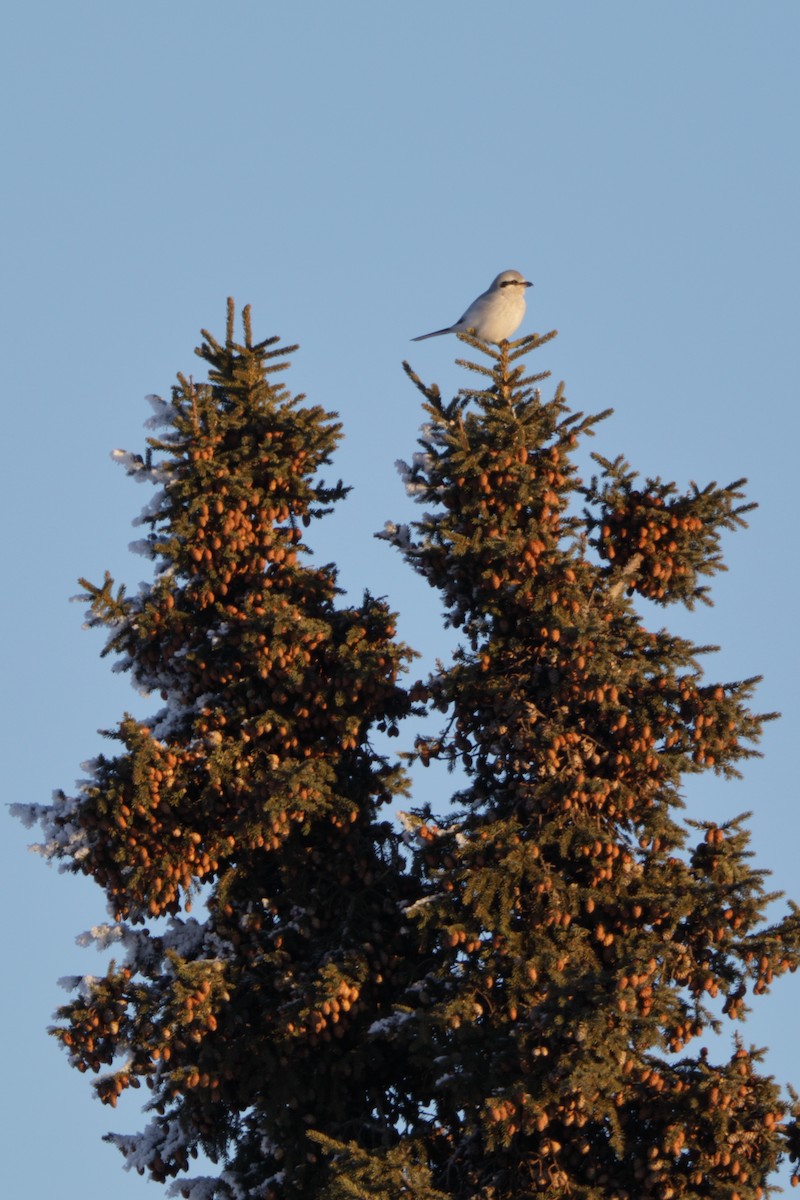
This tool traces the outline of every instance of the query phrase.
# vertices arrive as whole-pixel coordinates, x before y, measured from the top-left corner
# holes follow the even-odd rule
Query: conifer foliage
[[[461,362],[479,378],[448,404],[406,365],[428,414],[419,452],[404,470],[408,489],[428,511],[412,527],[390,525],[384,534],[441,595],[447,620],[462,631],[462,648],[428,683],[429,700],[447,717],[441,734],[418,739],[417,755],[459,766],[466,780],[449,810],[419,809],[406,818],[425,894],[413,909],[430,966],[403,1028],[421,1075],[428,1071],[427,1120],[416,1129],[415,1162],[426,1147],[430,1183],[448,1195],[508,1200],[535,1195],[603,1200],[676,1200],[706,1197],[760,1200],[781,1154],[797,1150],[796,1107],[762,1071],[760,1050],[710,1036],[741,1021],[750,1000],[800,961],[800,924],[796,907],[769,921],[763,872],[751,865],[745,815],[721,824],[680,820],[682,777],[706,771],[730,776],[754,753],[764,719],[748,707],[757,679],[723,683],[706,679],[700,663],[705,649],[648,625],[634,606],[637,595],[662,605],[708,599],[702,579],[720,569],[720,533],[744,524],[743,482],[681,491],[657,478],[640,481],[625,461],[594,456],[598,473],[585,485],[576,475],[575,452],[601,419],[569,412],[562,387],[546,402],[524,363],[553,334],[492,347],[463,336],[481,360]]]
[[[227,340],[221,345],[208,333],[198,353],[208,366],[207,385],[180,376],[169,403],[152,396],[155,429],[145,456],[119,455],[130,474],[159,488],[140,520],[150,530],[140,548],[155,564],[155,581],[132,597],[108,578],[98,587],[84,580],[91,624],[109,630],[106,649],[144,692],[160,693],[165,706],[145,723],[127,715],[109,735],[119,749],[96,759],[75,798],[58,793],[52,806],[27,813],[45,826],[44,853],[101,884],[115,921],[94,931],[100,942],[120,941],[125,959],[99,978],[76,979],[77,996],[60,1010],[56,1034],[78,1071],[105,1072],[94,1085],[101,1100],[113,1106],[122,1090],[147,1084],[153,1118],[141,1135],[113,1137],[132,1166],[159,1182],[184,1172],[199,1148],[220,1165],[219,1177],[177,1184],[187,1196],[313,1195],[322,1153],[306,1136],[309,1128],[371,1144],[407,1117],[403,1064],[393,1061],[392,1046],[369,1044],[365,1031],[386,1013],[414,958],[401,923],[404,879],[391,826],[377,810],[406,786],[401,770],[369,746],[375,727],[393,732],[410,705],[396,678],[410,655],[395,639],[393,614],[369,594],[358,607],[338,606],[335,569],[309,563],[302,530],[344,497],[346,488],[317,479],[340,435],[332,415],[289,394],[276,378],[293,350],[273,338],[254,344],[246,308],[244,343],[234,341],[234,312],[229,304]],[[205,913],[188,917],[194,895]]]
[[[705,771],[731,777],[754,754],[765,719],[750,708],[757,680],[709,681],[700,662],[706,649],[649,624],[660,606],[708,601],[707,580],[722,568],[720,534],[744,524],[743,482],[683,490],[658,478],[641,480],[624,460],[595,455],[595,477],[579,479],[576,458],[603,417],[570,412],[562,386],[546,401],[526,363],[554,334],[491,346],[460,334],[480,359],[461,362],[477,380],[448,403],[406,365],[427,412],[420,451],[402,473],[424,516],[382,533],[441,596],[446,622],[460,630],[460,648],[424,683],[407,690],[398,681],[412,653],[396,640],[393,613],[367,593],[359,606],[341,604],[334,567],[314,565],[303,531],[345,497],[345,487],[320,481],[341,433],[332,415],[290,394],[276,378],[295,348],[252,339],[248,309],[240,344],[230,304],[225,344],[203,333],[207,384],[179,376],[170,403],[157,399],[145,456],[118,455],[130,474],[158,489],[140,519],[155,579],[132,597],[110,580],[84,584],[92,624],[108,630],[107,650],[140,690],[161,695],[163,706],[146,722],[126,715],[108,735],[116,751],[94,759],[76,795],[24,811],[45,830],[44,854],[103,887],[114,919],[92,933],[121,952],[104,977],[79,979],[53,1033],[110,1106],[125,1089],[146,1084],[151,1121],[140,1134],[113,1136],[130,1165],[193,1200],[523,1200],[762,1200],[780,1157],[800,1152],[799,1108],[763,1070],[762,1052],[737,1035],[749,1003],[800,962],[800,911],[790,902],[779,914],[748,849],[747,814],[720,824],[681,817],[683,779]],[[458,768],[457,793],[404,814],[401,831],[379,809],[408,790],[403,770],[370,740],[418,711],[422,698],[443,727],[417,738],[413,758]],[[199,1149],[218,1166],[215,1176],[186,1174]]]

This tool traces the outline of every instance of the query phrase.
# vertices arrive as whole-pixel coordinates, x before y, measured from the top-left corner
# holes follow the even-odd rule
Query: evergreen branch
[[[408,362],[404,360],[402,364],[403,369],[410,380],[426,398],[433,405],[440,405],[441,401],[440,391],[437,385],[426,385],[415,372]]]
[[[533,349],[537,349],[546,344],[558,336],[558,330],[553,330],[543,335],[535,334],[526,336],[520,339],[508,343],[510,352],[508,356],[509,363],[528,353]]]

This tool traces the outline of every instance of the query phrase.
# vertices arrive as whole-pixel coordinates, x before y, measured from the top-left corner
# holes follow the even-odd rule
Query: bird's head
[[[508,270],[500,273],[493,282],[490,290],[513,289],[521,288],[524,289],[533,286],[522,274],[514,270]]]

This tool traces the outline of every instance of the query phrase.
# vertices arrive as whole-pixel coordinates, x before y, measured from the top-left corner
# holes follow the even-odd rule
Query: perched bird
[[[487,290],[476,299],[457,322],[451,326],[411,339],[417,341],[450,333],[471,332],[481,340],[498,343],[509,338],[520,325],[526,309],[525,290],[532,285],[516,270],[507,270],[498,275]]]

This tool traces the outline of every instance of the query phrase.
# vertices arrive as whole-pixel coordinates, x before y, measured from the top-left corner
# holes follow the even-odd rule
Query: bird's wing
[[[491,302],[489,293],[484,293],[475,299],[456,324],[457,327],[464,328],[468,328],[473,327],[484,314],[487,307]]]

